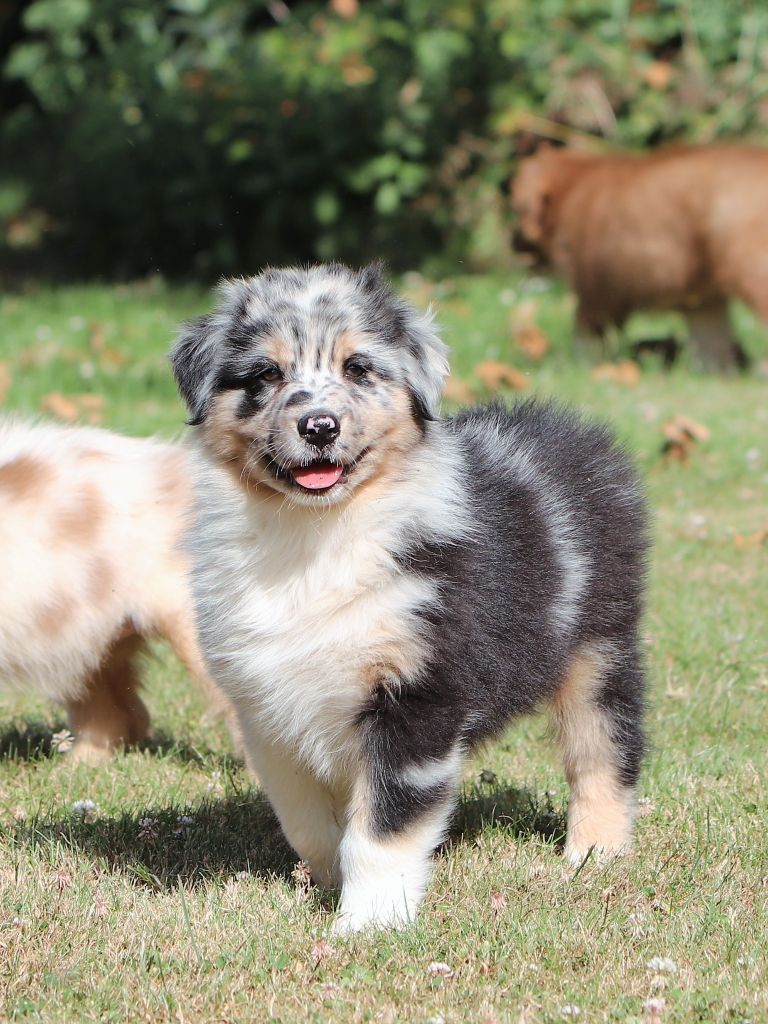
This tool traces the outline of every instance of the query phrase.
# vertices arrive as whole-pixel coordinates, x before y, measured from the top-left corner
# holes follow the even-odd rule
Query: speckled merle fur
[[[469,471],[464,482],[475,514],[474,536],[459,546],[416,540],[396,554],[403,571],[422,574],[438,585],[441,600],[421,612],[432,639],[431,653],[415,686],[392,697],[386,688],[374,694],[364,716],[379,773],[396,776],[398,768],[414,758],[440,758],[458,740],[473,746],[498,734],[513,716],[537,711],[557,691],[575,651],[585,644],[608,640],[615,646],[614,663],[595,696],[610,717],[616,731],[620,780],[629,787],[636,783],[643,752],[643,676],[637,635],[645,573],[646,515],[634,471],[605,428],[585,424],[576,415],[555,405],[527,401],[509,409],[498,403],[467,410],[442,422],[446,431],[464,450]],[[541,489],[554,493],[572,518],[572,530],[588,562],[583,596],[567,631],[552,622],[548,611],[563,582],[563,571],[553,553],[545,525]],[[433,795],[413,790],[380,802],[376,822],[381,830],[401,827]],[[521,479],[516,462],[523,451],[535,466],[535,480]]]
[[[186,326],[171,356],[199,446],[199,516],[189,538],[201,641],[212,673],[234,701],[246,750],[290,841],[321,881],[342,883],[340,931],[406,921],[418,907],[429,873],[429,854],[445,832],[469,750],[499,734],[514,716],[545,707],[550,711],[571,791],[566,856],[576,865],[591,851],[618,854],[630,843],[635,787],[643,750],[643,674],[638,642],[646,545],[646,512],[635,473],[608,431],[550,403],[492,404],[443,419],[438,406],[448,361],[431,319],[393,294],[377,266],[357,271],[336,265],[273,271],[223,285],[217,310]],[[301,433],[302,418],[319,409],[337,420],[338,434],[319,445]],[[316,467],[342,474],[316,494],[301,483]]]

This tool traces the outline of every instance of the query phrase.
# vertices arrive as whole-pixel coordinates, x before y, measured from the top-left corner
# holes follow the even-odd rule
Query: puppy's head
[[[447,365],[447,349],[436,335],[429,315],[420,314],[392,293],[377,264],[356,272],[336,263],[304,269],[268,270],[254,277],[226,282],[220,287],[220,302],[214,312],[186,325],[170,355],[178,386],[191,411],[190,423],[198,425],[206,443],[247,484],[268,487],[306,505],[337,503],[419,443],[429,420],[436,416]]]

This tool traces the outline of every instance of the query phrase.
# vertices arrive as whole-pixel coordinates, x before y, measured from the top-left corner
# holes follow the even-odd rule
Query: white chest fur
[[[315,511],[248,496],[217,467],[201,465],[199,482],[203,498],[191,542],[202,644],[215,678],[232,697],[242,720],[265,741],[287,749],[316,775],[328,780],[346,773],[346,767],[358,752],[355,722],[379,677],[416,673],[426,650],[418,610],[437,599],[435,585],[417,574],[402,571],[393,557],[405,533],[428,523],[435,535],[456,540],[464,531],[463,505],[441,493],[449,475],[442,466],[436,476],[419,472],[380,499]]]

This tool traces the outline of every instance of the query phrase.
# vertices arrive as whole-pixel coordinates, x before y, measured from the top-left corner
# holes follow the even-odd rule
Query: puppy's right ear
[[[208,412],[212,395],[216,350],[218,346],[218,335],[213,315],[208,314],[185,323],[170,353],[170,360],[179,391],[189,407],[191,417],[186,421],[190,425],[198,425],[203,422]]]

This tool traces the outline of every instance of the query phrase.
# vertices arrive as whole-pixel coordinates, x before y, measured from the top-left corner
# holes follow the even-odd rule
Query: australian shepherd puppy
[[[103,759],[115,746],[144,739],[150,719],[139,694],[140,658],[150,637],[158,636],[168,641],[187,667],[202,680],[205,674],[197,643],[185,555],[178,548],[190,497],[188,453],[180,446],[119,436],[102,430],[6,420],[0,428],[0,680],[65,704],[76,740],[73,756],[92,763]]]
[[[644,505],[634,472],[607,432],[551,406],[529,403],[510,410],[498,404],[442,419],[437,411],[448,359],[430,319],[394,295],[375,266],[358,272],[333,265],[271,271],[223,285],[216,311],[188,324],[172,352],[172,362],[199,441],[198,510],[189,541],[201,644],[211,672],[235,703],[244,746],[289,841],[321,883],[342,885],[337,932],[404,923],[414,916],[428,883],[432,853],[446,833],[468,753],[479,743],[499,735],[514,716],[547,706],[551,711],[571,790],[566,855],[576,865],[590,853],[622,852],[630,842],[636,781],[642,754],[643,673],[638,642],[646,542]]]

